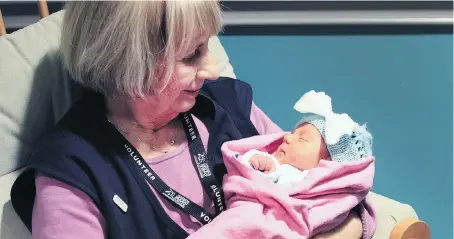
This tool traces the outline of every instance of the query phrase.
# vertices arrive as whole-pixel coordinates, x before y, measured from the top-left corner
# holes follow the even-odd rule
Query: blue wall
[[[237,77],[251,83],[254,89],[256,103],[277,123],[285,129],[291,129],[300,116],[292,109],[294,103],[303,93],[312,89],[326,92],[332,97],[334,110],[338,112],[347,112],[356,120],[367,124],[374,137],[374,147],[376,159],[376,175],[373,191],[412,205],[417,212],[419,217],[429,223],[434,239],[443,238],[452,238],[453,186],[453,126],[453,58],[452,35],[414,35],[412,36],[222,36],[221,40],[230,57],[236,73]]]

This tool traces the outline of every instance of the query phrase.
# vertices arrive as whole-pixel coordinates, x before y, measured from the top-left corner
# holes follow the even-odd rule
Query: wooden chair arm
[[[2,13],[0,8],[0,36],[5,35],[6,33],[6,28],[4,23]]]
[[[45,17],[49,16],[49,12],[48,5],[46,0],[38,0],[37,5],[38,3],[38,8],[40,16],[41,19]],[[0,9],[0,36],[5,35],[6,35],[6,29],[2,14]]]
[[[427,223],[417,219],[405,219],[396,225],[393,229],[390,235],[389,239],[430,239],[430,231]]]
[[[46,0],[38,0],[38,6],[40,17],[41,19],[45,17],[49,16],[49,11],[48,7],[47,2]]]

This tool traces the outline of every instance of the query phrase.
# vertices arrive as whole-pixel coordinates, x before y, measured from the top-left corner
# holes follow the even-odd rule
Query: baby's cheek
[[[299,155],[292,153],[287,153],[283,158],[283,163],[291,164],[292,165],[296,167],[301,163],[301,159]]]
[[[296,155],[298,156],[293,157],[293,166],[294,166],[301,170],[308,170],[312,168],[317,167],[319,161],[318,154],[317,154],[313,152],[306,152],[308,153],[303,153]]]
[[[273,156],[276,158],[279,164],[283,164],[285,159],[285,155],[280,151],[276,151]]]
[[[308,169],[309,165],[308,166],[309,162],[306,159],[302,157],[297,157],[299,158],[295,158],[293,163],[292,165],[301,170],[305,170]]]

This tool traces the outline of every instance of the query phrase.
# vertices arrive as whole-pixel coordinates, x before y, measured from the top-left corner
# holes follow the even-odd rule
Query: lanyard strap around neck
[[[216,214],[219,214],[226,209],[223,191],[221,186],[220,186],[213,173],[213,169],[210,164],[211,161],[209,160],[205,149],[204,148],[201,138],[192,116],[187,112],[180,115],[185,130],[190,151],[192,155],[193,162],[199,174],[199,177],[206,192],[209,193],[210,197],[213,201],[216,209]]]
[[[156,174],[132,145],[124,138],[124,147],[130,159],[125,161],[131,166],[136,165],[134,166],[153,188],[167,199],[170,203],[198,220],[203,225],[208,224],[215,216],[208,212],[203,208],[190,200],[169,186]],[[199,177],[205,190],[210,196],[214,203],[217,215],[226,209],[222,188],[217,181],[212,172],[212,168],[198,131],[192,117],[188,112],[180,115],[186,134],[188,141],[188,143],[193,162],[199,174]]]

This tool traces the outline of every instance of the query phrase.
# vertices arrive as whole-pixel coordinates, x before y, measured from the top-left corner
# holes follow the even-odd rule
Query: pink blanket
[[[271,134],[273,135],[257,136],[235,141],[227,142],[221,147],[228,173],[224,178],[223,185],[228,209],[215,218],[212,222],[191,235],[189,238],[217,238],[234,239],[267,238],[309,238],[319,233],[329,231],[342,223],[353,208],[359,204],[365,204],[365,198],[372,186],[374,173],[374,157],[358,162],[339,163],[328,161],[321,161],[319,167],[312,169],[304,180],[299,184],[288,187],[271,183],[258,173],[242,164],[235,156],[239,157],[251,149],[257,149],[269,152],[273,152],[282,141],[283,133]],[[375,223],[373,210],[367,205],[360,205],[360,212],[363,223],[363,238],[371,238],[376,226],[365,225]]]

